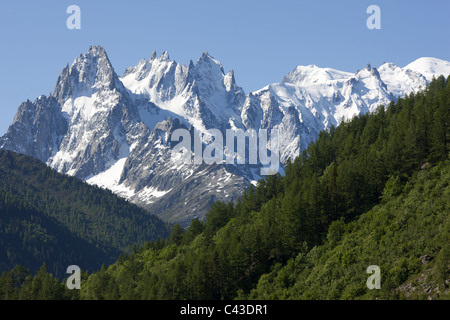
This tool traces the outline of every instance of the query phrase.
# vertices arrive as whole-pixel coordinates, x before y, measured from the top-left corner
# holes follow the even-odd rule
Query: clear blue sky
[[[387,1],[379,0],[346,0],[342,1],[258,0],[169,0],[87,1],[83,0],[9,1],[0,2],[0,109],[0,136],[6,131],[14,116],[20,103],[28,99],[34,101],[39,95],[52,93],[58,76],[65,65],[87,50],[90,45],[103,45],[117,73],[121,75],[126,67],[133,66],[142,58],[148,58],[154,49],[159,54],[165,50],[169,51],[170,58],[187,65],[191,59],[195,62],[203,51],[207,51],[224,65],[225,71],[234,70],[237,83],[247,92],[259,89],[267,84],[281,81],[282,77],[296,66],[312,64],[352,72],[364,67],[369,61],[375,67],[387,61],[403,66],[420,57],[429,56],[450,60],[450,0],[430,0],[426,1],[406,0]],[[67,15],[66,10],[71,3],[81,7],[81,30],[69,30],[66,26]],[[367,15],[366,10],[373,3],[381,8],[381,30],[369,30],[366,26]]]

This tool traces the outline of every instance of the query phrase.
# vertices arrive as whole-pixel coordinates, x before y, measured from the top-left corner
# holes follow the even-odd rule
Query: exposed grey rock
[[[432,260],[432,256],[431,258],[430,256],[425,254],[426,255],[421,256],[420,259],[422,264],[426,264],[430,262]]]
[[[26,154],[42,161],[55,169],[109,189],[171,222],[178,222],[186,227],[193,217],[203,218],[213,201],[233,201],[252,183],[259,178],[259,165],[191,164],[179,164],[170,157],[174,144],[169,137],[176,128],[195,130],[219,129],[226,137],[225,130],[230,128],[246,130],[279,129],[280,159],[282,163],[297,156],[324,130],[336,125],[345,118],[374,110],[379,104],[386,104],[403,94],[418,90],[427,80],[419,72],[403,69],[388,63],[378,69],[368,66],[355,74],[314,66],[299,66],[287,75],[282,82],[269,85],[248,95],[237,85],[233,70],[226,74],[221,63],[207,53],[187,66],[171,61],[168,52],[164,52],[158,57],[154,51],[148,59],[143,59],[134,67],[126,69],[121,79],[116,73],[104,49],[99,46],[92,46],[62,70],[51,96],[40,96],[35,102],[27,101],[20,106],[13,122],[4,136],[0,140],[0,148]]]

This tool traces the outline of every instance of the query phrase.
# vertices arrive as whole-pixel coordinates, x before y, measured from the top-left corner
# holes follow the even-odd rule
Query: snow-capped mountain
[[[427,81],[431,81],[433,77],[438,77],[442,74],[446,78],[450,73],[450,62],[440,59],[429,57],[424,57],[418,59],[404,67],[404,69],[411,70],[419,73],[423,75],[427,80]]]
[[[104,187],[148,209],[151,213],[160,214],[169,221],[187,225],[193,217],[203,217],[211,203],[217,200],[226,201],[236,199],[249,183],[257,178],[249,168],[238,169],[225,165],[181,165],[171,158],[172,145],[169,138],[174,129],[180,128],[205,130],[209,128],[226,128],[230,120],[240,121],[238,108],[245,96],[241,88],[237,87],[232,72],[225,74],[220,63],[205,53],[197,62],[186,67],[169,60],[166,51],[158,58],[154,55],[148,60],[143,60],[134,68],[129,68],[121,79],[115,72],[103,47],[90,47],[88,52],[79,56],[71,65],[63,68],[51,97],[40,96],[34,103],[28,101],[20,106],[13,123],[0,141],[0,147],[27,154],[40,160],[61,172],[76,176],[90,183]]]
[[[148,60],[142,59],[137,66],[126,70],[121,80],[131,93],[134,99],[140,107],[140,114],[149,127],[154,127],[155,119],[151,108],[154,104],[160,109],[173,113],[184,120],[186,124],[194,126],[200,130],[211,128],[220,128],[237,122],[237,126],[241,126],[239,108],[245,97],[243,90],[236,85],[233,71],[225,74],[222,64],[207,53],[203,54],[195,64],[191,61],[188,67],[170,60],[167,52],[163,52],[160,57],[156,57],[155,51]],[[151,117],[147,116],[150,111]]]
[[[415,71],[405,68],[401,68],[394,64],[390,63],[385,63],[378,68],[380,75],[387,87],[390,92],[396,97],[400,97],[412,92],[416,92],[418,89],[426,87],[428,82],[426,78],[421,74]]]
[[[272,84],[252,94],[260,101],[259,119],[263,119],[260,124],[256,122],[247,124],[251,126],[272,127],[279,128],[281,145],[281,161],[285,162],[288,158],[296,158],[310,142],[314,141],[320,131],[335,126],[344,119],[349,119],[356,115],[375,110],[378,105],[385,105],[396,98],[389,90],[382,80],[378,71],[369,65],[354,74],[339,71],[327,68],[321,68],[313,66],[299,66],[287,75],[281,83]],[[298,121],[292,121],[293,114]],[[294,125],[286,125],[287,122]],[[266,119],[271,119],[268,123]]]
[[[121,78],[117,75],[104,49],[100,46],[91,48],[62,70],[51,96],[40,96],[35,102],[27,101],[20,106],[13,122],[6,133],[0,140],[0,147],[33,156],[61,172],[77,176],[92,184],[107,188],[169,221],[187,226],[194,217],[203,218],[211,203],[218,200],[227,201],[236,199],[249,184],[260,178],[256,166],[217,164],[181,164],[170,156],[173,146],[170,137],[174,130],[184,128],[193,132],[194,128],[203,132],[215,128],[223,132],[227,129],[241,130],[279,129],[280,162],[297,156],[317,137],[319,132],[354,116],[374,110],[380,105],[385,105],[399,97],[425,87],[433,76],[450,74],[449,62],[433,58],[421,58],[403,68],[387,62],[377,69],[369,65],[354,74],[315,66],[298,66],[278,83],[271,84],[257,91],[246,94],[236,83],[233,71],[225,73],[222,64],[207,53],[187,66],[171,60],[165,51],[158,57],[155,52],[147,59],[143,59],[134,67],[128,68]]]

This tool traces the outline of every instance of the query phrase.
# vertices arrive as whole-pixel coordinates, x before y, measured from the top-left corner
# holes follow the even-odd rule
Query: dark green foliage
[[[278,299],[282,298],[293,299],[395,299],[404,298],[415,299],[431,297],[435,298],[450,298],[448,283],[450,268],[450,215],[450,159],[432,168],[416,172],[399,194],[380,205],[376,206],[356,220],[350,223],[345,223],[341,220],[333,222],[329,228],[326,241],[305,254],[300,254],[289,260],[283,268],[273,268],[271,272],[261,277],[257,287],[250,293],[250,298],[259,299],[263,298]],[[381,290],[369,290],[366,286],[367,277],[366,268],[371,265],[378,265],[381,269]],[[432,260],[426,263],[420,259],[426,255]],[[430,290],[426,296],[420,297],[426,290]],[[286,281],[287,274],[290,280]]]
[[[146,241],[166,237],[169,232],[169,227],[159,219],[134,205],[116,196],[109,191],[91,186],[76,178],[60,174],[35,159],[8,151],[0,150],[0,272],[8,270],[17,265],[24,265],[34,273],[38,271],[44,261],[52,273],[59,277],[63,277],[69,265],[75,264],[86,270],[96,270],[104,263],[112,263],[119,254],[129,249],[133,242],[141,246]]]
[[[83,299],[232,299],[236,298],[287,299],[416,298],[401,286],[410,280],[420,285],[426,273],[428,283],[440,287],[440,297],[448,296],[448,277],[450,190],[450,163],[448,159],[450,147],[450,82],[440,77],[424,91],[398,100],[385,109],[381,107],[374,113],[356,117],[320,135],[298,158],[287,162],[285,176],[275,175],[258,182],[257,186],[249,188],[235,204],[215,203],[208,215],[205,223],[194,221],[185,232],[177,226],[166,241],[150,242],[119,259],[116,263],[90,276],[83,285],[79,297]],[[373,264],[379,265],[382,271],[382,290],[368,291],[366,267]],[[425,254],[433,256],[432,263],[422,265],[419,257]],[[5,283],[11,283],[10,278],[5,278]],[[4,294],[10,295],[6,286]]]

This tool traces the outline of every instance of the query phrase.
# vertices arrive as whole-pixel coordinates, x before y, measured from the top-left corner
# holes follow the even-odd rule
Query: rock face
[[[433,258],[428,255],[424,255],[421,257],[420,258],[422,264],[426,264],[430,262],[432,259]]]
[[[414,279],[406,282],[401,285],[397,288],[395,290],[398,295],[403,298],[410,299],[423,299],[424,297],[428,300],[435,300],[449,295],[450,289],[449,290],[450,280],[447,279],[441,282],[436,280],[439,277],[436,277],[436,266],[428,268],[418,275],[414,277]],[[424,264],[423,260],[424,256],[420,258],[423,265]],[[431,259],[427,261],[424,263],[429,263]],[[450,268],[450,265],[447,267]],[[426,257],[430,258],[429,256]]]
[[[13,122],[5,135],[1,140],[1,148],[12,150],[21,153],[26,154],[45,162],[57,152],[62,141],[68,130],[68,120],[61,112],[61,108],[57,100],[53,97],[40,96],[34,103],[28,100],[20,105]]]
[[[62,70],[52,95],[39,97],[35,102],[27,101],[20,106],[13,122],[4,136],[0,140],[0,148],[26,154],[38,159],[59,171],[107,188],[167,220],[187,226],[194,217],[203,218],[212,202],[235,200],[243,190],[260,178],[258,165],[216,164],[181,164],[170,155],[174,145],[170,135],[177,129],[183,128],[193,133],[195,129],[206,134],[209,129],[218,129],[225,136],[226,129],[243,130],[279,129],[280,162],[284,162],[299,155],[318,135],[319,131],[335,126],[344,119],[375,110],[379,105],[386,104],[402,95],[418,90],[428,84],[430,75],[448,74],[448,62],[432,58],[422,58],[411,64],[411,68],[401,68],[390,63],[384,64],[377,70],[369,65],[354,74],[315,66],[299,66],[286,76],[281,83],[268,85],[260,90],[247,94],[237,85],[233,71],[225,73],[222,64],[206,52],[197,61],[186,66],[171,60],[165,51],[158,57],[154,51],[149,59],[143,59],[134,67],[128,68],[121,78],[117,75],[104,49],[98,46],[91,48]],[[209,143],[206,135],[202,143]]]

